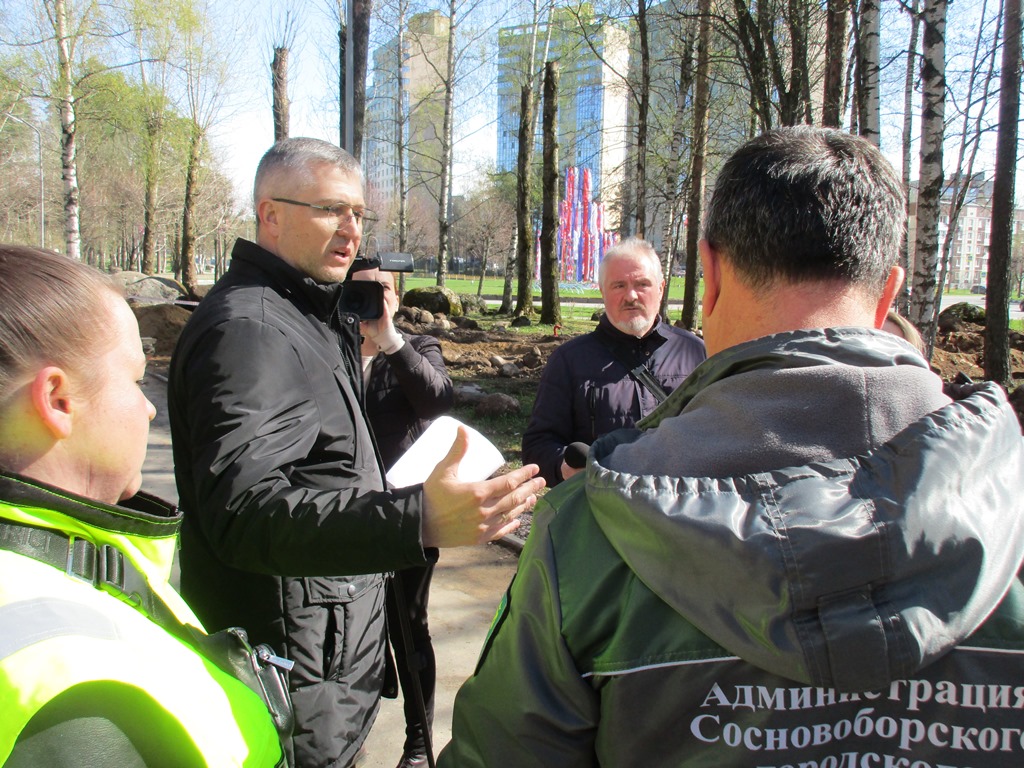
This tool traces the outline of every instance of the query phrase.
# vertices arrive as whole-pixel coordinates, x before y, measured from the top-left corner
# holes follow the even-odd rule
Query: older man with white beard
[[[555,485],[581,470],[585,448],[599,436],[620,428],[630,427],[649,413],[706,358],[703,341],[690,332],[669,325],[658,315],[665,287],[660,259],[650,243],[638,238],[629,238],[608,249],[599,267],[599,285],[605,310],[595,331],[566,342],[551,355],[542,376],[530,422],[524,434],[522,448],[524,463],[537,463],[549,487]]]

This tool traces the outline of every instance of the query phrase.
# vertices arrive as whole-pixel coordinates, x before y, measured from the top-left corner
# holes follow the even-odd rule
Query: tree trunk
[[[641,73],[638,98],[639,102],[636,145],[637,171],[635,186],[636,220],[636,235],[642,238],[646,236],[647,200],[647,145],[651,82],[650,65],[649,35],[646,14],[648,0],[638,0],[636,16],[638,40],[640,49],[640,61]]]
[[[361,160],[361,153],[365,111],[366,79],[369,45],[369,37],[373,0],[351,0],[353,7],[352,39],[353,43],[353,76],[354,90],[352,102],[353,106],[353,144],[351,152],[357,160]]]
[[[481,297],[487,269],[487,265],[492,242],[492,238],[488,235],[483,244],[483,250],[481,256],[481,266],[480,277],[476,293],[477,297]]]
[[[506,251],[505,260],[504,278],[501,303],[498,309],[498,314],[509,314],[512,310],[512,287],[515,280],[517,269],[517,230],[513,229],[511,233],[509,245]]]
[[[150,115],[146,121],[146,156],[144,174],[144,204],[143,211],[144,219],[142,249],[142,272],[147,275],[154,275],[157,270],[155,247],[155,234],[158,200],[159,172],[159,149],[162,121],[162,116]]]
[[[338,93],[339,115],[339,146],[346,147],[347,108],[346,103],[346,81],[347,31],[345,19],[344,7],[341,0],[337,0],[339,13],[339,27],[338,34],[339,46],[338,50],[339,56],[339,88]]]
[[[846,59],[848,24],[849,0],[828,0],[826,15],[826,64],[822,112],[822,126],[840,128],[841,122]]]
[[[197,203],[197,180],[199,171],[201,146],[203,138],[201,130],[197,124],[193,124],[190,139],[189,155],[186,171],[185,187],[181,229],[182,230],[179,262],[181,270],[181,281],[190,297],[197,297],[198,280],[195,264],[195,238],[194,225]]]
[[[533,312],[533,301],[532,286],[534,262],[533,257],[534,236],[532,221],[532,212],[529,208],[532,178],[533,112],[533,92],[530,84],[525,84],[521,90],[520,121],[518,141],[517,168],[517,240],[516,244],[517,294],[515,314],[521,316],[531,316]]]
[[[541,323],[554,325],[561,323],[558,285],[559,265],[555,250],[555,243],[558,224],[558,100],[559,66],[557,60],[545,64],[543,99],[543,191],[541,241]]]
[[[983,121],[988,112],[987,108],[989,89],[993,76],[995,60],[995,55],[988,56],[989,64],[986,75],[980,76],[983,56],[981,52],[985,25],[979,23],[968,83],[966,105],[963,115],[958,154],[953,166],[956,171],[951,185],[945,185],[946,193],[944,198],[949,200],[946,232],[940,244],[938,264],[939,272],[935,290],[936,307],[940,306],[948,271],[949,259],[958,228],[958,222],[970,188],[970,183],[983,129]],[[930,350],[937,333],[938,315],[936,311],[928,328],[921,330]],[[978,106],[976,121],[972,132],[971,121],[971,108],[977,102]],[[980,100],[976,99],[978,78],[982,79]],[[994,33],[997,41],[1001,35],[1001,18]],[[982,17],[984,17],[987,2],[982,3]]]
[[[408,195],[405,161],[405,105],[403,69],[404,61],[404,47],[405,5],[401,0],[396,38],[396,58],[395,62],[396,92],[395,118],[396,124],[396,153],[398,169],[398,195],[399,201],[398,224],[398,252],[406,252],[408,227],[407,215]],[[404,273],[400,274],[404,282]]]
[[[75,97],[73,91],[73,63],[70,51],[70,41],[67,26],[67,9],[65,0],[53,0],[51,19],[55,33],[58,57],[58,97],[61,128],[62,174],[64,189],[64,223],[66,256],[76,260],[81,259],[80,242],[80,191],[77,177],[76,112]]]
[[[794,125],[802,118],[804,123],[810,125],[814,124],[810,87],[810,74],[807,39],[809,23],[809,5],[802,0],[789,0],[789,27],[791,46],[791,55],[790,92],[795,106],[793,120]]]
[[[696,297],[698,281],[698,241],[700,232],[706,172],[705,168],[710,90],[710,42],[711,0],[700,0],[699,9],[700,17],[698,39],[698,51],[694,100],[694,134],[686,231],[686,273],[682,321],[685,328],[692,330],[696,327]]]
[[[289,137],[289,109],[290,105],[288,95],[288,61],[289,49],[285,47],[275,47],[271,67],[272,77],[274,139],[275,143]]]
[[[879,47],[880,33],[880,15],[879,0],[861,0],[860,31],[858,53],[858,102],[860,135],[875,145],[879,147],[880,135]]]
[[[453,113],[455,65],[456,7],[456,0],[450,0],[446,65],[443,124],[442,128],[438,210],[438,244],[436,285],[444,287],[446,280],[450,243],[451,170],[453,135]]]
[[[913,100],[920,21],[919,16],[919,0],[913,0],[910,12],[911,31],[907,52],[907,63],[905,75],[902,144],[902,178],[904,189],[908,191],[906,202],[906,212],[909,220],[911,205],[909,192],[911,179],[911,148],[913,136]],[[901,242],[900,263],[908,277],[896,301],[896,310],[904,316],[909,316],[910,300],[910,277],[912,273],[910,261],[910,231],[908,226]]]
[[[1004,35],[1000,83],[999,123],[994,177],[986,301],[986,316],[984,358],[985,377],[1009,387],[1011,370],[1009,347],[1009,296],[1012,230],[1014,207],[1014,184],[1021,84],[1021,0],[1003,0]]]
[[[673,124],[673,132],[669,155],[665,170],[667,214],[665,218],[662,236],[663,250],[662,256],[663,268],[666,279],[666,289],[663,295],[659,313],[666,318],[668,314],[669,287],[672,276],[672,267],[675,261],[680,215],[682,176],[682,156],[685,139],[684,130],[684,122],[687,109],[687,100],[693,79],[693,44],[690,38],[681,56],[678,78],[676,85],[676,108]]]
[[[943,151],[945,98],[944,45],[947,0],[925,0],[923,12],[922,82],[923,86],[921,119],[922,131],[920,154],[915,261],[910,320],[921,330],[929,326],[936,311],[935,294],[938,247],[937,237],[943,176]],[[933,340],[926,339],[927,351],[930,357]]]

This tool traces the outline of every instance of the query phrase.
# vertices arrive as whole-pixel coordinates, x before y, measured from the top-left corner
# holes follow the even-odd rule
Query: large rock
[[[947,333],[964,330],[964,324],[968,323],[980,325],[985,325],[986,317],[984,309],[968,302],[962,302],[951,305],[940,313],[938,320],[938,329],[940,333]]]
[[[515,398],[509,395],[502,393],[492,393],[476,404],[474,408],[475,415],[481,417],[498,417],[519,414],[521,407],[519,401]]]
[[[454,317],[464,314],[462,305],[458,296],[448,288],[439,286],[427,286],[408,290],[404,295],[402,301],[404,306],[421,308],[433,314],[443,314]]]
[[[482,297],[474,294],[458,294],[459,298],[463,308],[464,312],[471,312],[475,314],[485,314],[487,310],[487,303]]]
[[[183,286],[172,278],[161,276],[149,276],[139,272],[129,271],[119,271],[112,274],[111,278],[124,287],[125,297],[139,299],[143,303],[160,300],[166,301],[180,298],[188,294]]]

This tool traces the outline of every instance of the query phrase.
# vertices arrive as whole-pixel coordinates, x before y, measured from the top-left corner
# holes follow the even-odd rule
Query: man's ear
[[[68,374],[62,368],[50,366],[40,370],[30,384],[30,397],[32,405],[42,423],[56,440],[65,439],[71,435],[74,412]]]
[[[702,301],[704,316],[710,315],[713,311],[721,292],[721,257],[708,242],[705,238],[698,241],[698,251],[703,270],[704,289]]]
[[[274,201],[268,198],[263,198],[258,203],[256,209],[256,213],[258,225],[261,231],[265,229],[271,233],[276,234],[279,223],[279,218],[280,206]]]
[[[904,269],[899,266],[892,266],[875,309],[874,328],[882,329],[888,313],[904,281],[905,275]]]

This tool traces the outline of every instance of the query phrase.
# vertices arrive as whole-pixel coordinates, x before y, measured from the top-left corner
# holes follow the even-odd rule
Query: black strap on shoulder
[[[660,405],[663,402],[667,399],[668,395],[665,391],[655,379],[645,364],[641,364],[630,370],[630,375],[639,383],[648,389]]]
[[[288,766],[289,741],[294,725],[294,717],[287,686],[279,671],[292,669],[293,662],[275,655],[268,645],[251,646],[244,630],[234,627],[210,634],[182,622],[154,590],[145,576],[117,547],[107,544],[98,546],[90,541],[56,530],[0,519],[0,548],[46,563],[126,602],[163,629],[184,642],[225,672],[248,686],[261,697],[273,719],[282,741],[282,766]]]
[[[74,577],[129,603],[152,621],[181,639],[192,641],[192,630],[182,623],[152,588],[145,576],[117,547],[106,544],[98,546],[90,541],[60,531],[7,521],[0,521],[0,548],[41,561],[63,571],[68,575]]]
[[[604,333],[597,331],[596,336],[617,361],[625,367],[633,379],[652,394],[660,405],[669,395],[655,379],[644,363],[634,366],[632,361],[627,361],[622,355],[616,344],[606,337]]]

